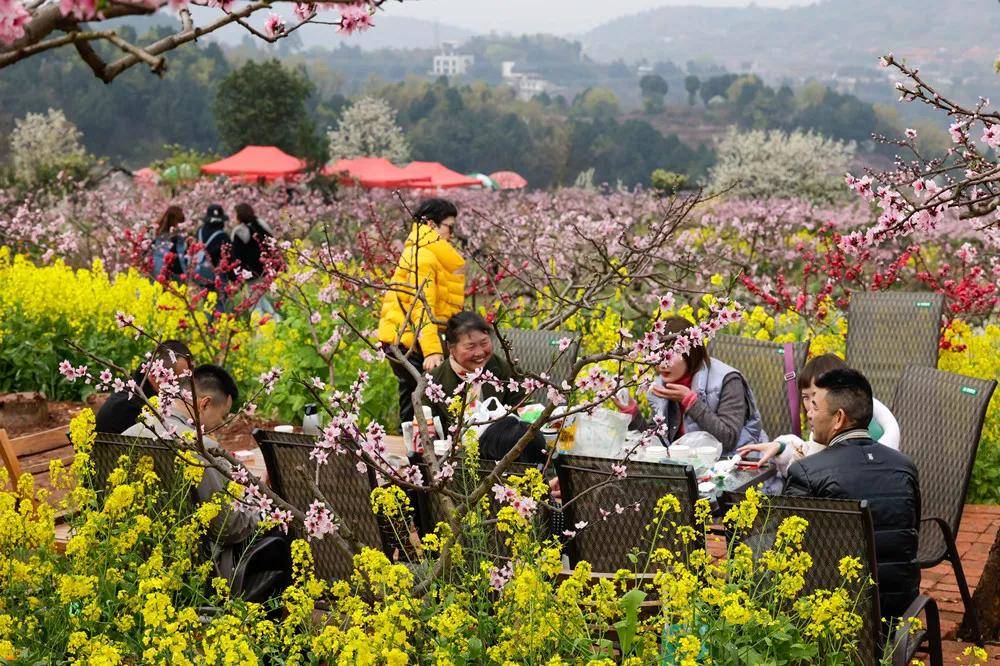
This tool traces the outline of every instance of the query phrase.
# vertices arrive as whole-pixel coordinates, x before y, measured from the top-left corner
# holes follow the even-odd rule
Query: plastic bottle
[[[305,405],[302,429],[303,434],[317,436],[320,434],[320,417],[318,407],[315,403],[310,403]]]

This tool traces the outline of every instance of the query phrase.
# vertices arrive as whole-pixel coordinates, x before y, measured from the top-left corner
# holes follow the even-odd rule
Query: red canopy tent
[[[476,178],[469,177],[451,170],[439,163],[433,162],[413,162],[401,170],[404,174],[417,178],[424,177],[429,179],[429,185],[417,185],[418,187],[435,188],[449,188],[481,186],[480,181]]]
[[[201,167],[202,173],[217,175],[225,175],[232,178],[252,181],[263,178],[269,181],[281,179],[292,179],[306,167],[306,162],[287,154],[275,146],[248,146],[233,155]]]
[[[357,184],[365,188],[430,187],[430,181],[429,177],[416,177],[407,173],[384,158],[363,158],[343,159],[326,166],[323,170],[324,174],[330,176],[341,174],[341,182],[348,184]]]

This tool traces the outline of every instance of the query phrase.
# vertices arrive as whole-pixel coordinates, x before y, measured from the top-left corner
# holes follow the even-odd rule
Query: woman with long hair
[[[711,359],[704,345],[692,345],[691,350],[659,366],[659,375],[648,394],[654,416],[658,414],[664,417],[667,428],[667,441],[672,442],[685,434],[698,431],[707,432],[721,442],[724,452],[729,453],[740,446],[767,441],[753,393],[740,371],[716,359]],[[685,334],[694,324],[682,317],[675,316],[665,319],[667,334],[672,338]]]
[[[231,259],[239,261],[239,267],[250,272],[255,280],[262,275],[264,270],[263,263],[261,259],[262,251],[261,243],[267,238],[273,238],[273,231],[263,222],[258,219],[252,207],[246,203],[240,203],[235,208],[237,223],[232,232],[232,240]]]
[[[161,280],[175,279],[185,272],[187,263],[186,251],[187,247],[184,238],[178,233],[179,227],[185,220],[183,210],[178,205],[170,205],[163,213],[155,224],[154,236],[150,249],[152,265],[152,275],[154,279]]]

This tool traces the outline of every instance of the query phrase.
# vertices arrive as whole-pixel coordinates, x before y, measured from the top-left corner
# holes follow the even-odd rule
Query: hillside
[[[732,71],[752,71],[774,81],[801,81],[812,77],[843,81],[843,89],[860,93],[881,77],[875,65],[877,56],[888,50],[919,63],[921,69],[954,89],[961,89],[986,86],[998,87],[991,65],[996,56],[995,36],[1000,28],[1000,7],[992,0],[823,0],[814,4],[786,9],[760,8],[664,7],[622,17],[597,27],[582,37],[585,53],[596,60],[661,61],[714,63]]]

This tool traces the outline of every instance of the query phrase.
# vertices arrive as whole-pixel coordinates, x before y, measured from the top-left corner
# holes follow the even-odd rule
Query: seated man
[[[236,565],[244,548],[257,531],[258,521],[256,514],[248,511],[235,511],[231,509],[231,499],[227,497],[222,501],[222,510],[210,524],[208,533],[213,546],[212,558],[216,561],[219,575],[232,580],[236,572]],[[204,430],[208,431],[224,422],[238,396],[238,390],[234,380],[224,369],[218,366],[206,364],[195,369],[190,379],[181,380],[182,388],[194,389],[199,417]],[[149,425],[140,421],[125,431],[124,435],[154,438],[166,438],[171,427],[179,434],[193,431],[193,407],[178,397],[174,402],[164,423],[157,421]],[[220,471],[207,466],[195,492],[198,502],[207,502],[217,493],[225,493],[229,481]],[[215,440],[205,436],[202,441],[207,449],[220,447]]]
[[[917,469],[907,456],[871,439],[867,427],[872,419],[872,390],[869,382],[860,372],[847,368],[829,370],[817,378],[808,414],[815,442],[827,448],[790,465],[784,491],[785,495],[843,499],[867,500],[872,516],[875,538],[880,606],[883,618],[900,617],[919,592],[920,570],[916,560],[920,517],[920,500]]]
[[[96,432],[117,434],[121,434],[137,423],[144,402],[141,396],[131,393],[127,390],[112,393],[98,411],[95,418]],[[159,344],[146,363],[152,363],[159,360],[167,367],[171,366],[177,376],[190,371],[192,354],[186,344],[177,340],[168,340]],[[157,394],[158,388],[155,381],[139,368],[133,375],[133,379],[147,399]]]

